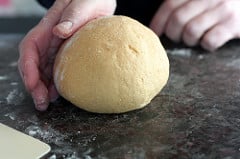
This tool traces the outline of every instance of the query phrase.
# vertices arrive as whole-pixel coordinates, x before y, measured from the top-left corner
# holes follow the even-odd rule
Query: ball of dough
[[[158,36],[149,29],[137,21],[128,17],[122,16],[109,16],[94,20],[88,23],[80,29],[68,40],[61,47],[55,61],[54,70],[54,82],[59,93],[66,99],[75,105],[87,111],[99,113],[121,113],[141,108],[145,106],[157,95],[167,82],[169,74],[169,62],[165,51],[160,42]]]

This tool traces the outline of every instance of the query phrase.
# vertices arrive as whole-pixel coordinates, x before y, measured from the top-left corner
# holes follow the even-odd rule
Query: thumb
[[[69,37],[79,28],[85,24],[89,21],[93,19],[104,15],[111,14],[113,13],[111,13],[105,12],[103,6],[98,4],[99,3],[98,1],[80,0],[72,0],[72,1],[67,8],[63,11],[62,16],[59,22],[53,29],[53,33],[60,38],[65,39]]]

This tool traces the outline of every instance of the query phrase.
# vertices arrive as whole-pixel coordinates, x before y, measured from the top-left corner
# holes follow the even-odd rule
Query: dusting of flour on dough
[[[65,72],[65,71],[64,67],[62,70],[58,69],[55,71],[54,80],[57,90],[60,90],[59,86],[61,81],[63,80]],[[73,36],[65,45],[63,48],[62,54],[65,54],[66,52],[65,50],[72,46],[73,43],[76,38],[76,37]],[[63,63],[69,59],[63,58],[65,59],[61,58],[60,61],[60,63]],[[60,56],[63,57],[65,56]]]
[[[57,90],[60,90],[60,82],[64,79],[65,69],[63,68],[62,70],[58,69],[56,71],[55,75],[54,80]]]
[[[55,72],[54,77],[54,82],[57,90],[59,90],[59,78],[58,80],[60,70],[58,68]]]

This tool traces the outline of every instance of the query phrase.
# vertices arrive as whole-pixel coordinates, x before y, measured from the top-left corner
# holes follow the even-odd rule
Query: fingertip
[[[205,34],[201,42],[202,47],[207,50],[211,52],[213,52],[222,46],[227,42],[232,39],[235,38],[234,33],[233,35],[232,30],[228,30],[227,25],[228,24],[220,24],[214,27]]]
[[[197,45],[199,41],[199,38],[195,36],[192,35],[192,36],[188,34],[186,34],[185,31],[182,37],[183,42],[188,46],[191,47],[193,47]]]
[[[43,104],[39,104],[35,105],[35,108],[39,111],[46,111],[48,107],[48,103],[41,103]]]
[[[70,21],[64,21],[56,25],[53,29],[53,34],[62,39],[65,39],[71,36],[73,31],[73,23]]]
[[[40,96],[41,94],[37,97],[35,95],[31,95],[33,96],[33,100],[35,105],[35,108],[40,111],[46,111],[48,107],[49,103],[49,102],[48,98],[44,97],[44,95],[42,96]]]
[[[38,81],[38,84],[37,85],[31,93],[31,95],[33,99],[35,106],[36,109],[40,111],[45,111],[47,108],[49,104],[49,102],[48,91],[46,87],[42,81]]]
[[[204,49],[210,52],[214,52],[218,47],[216,44],[212,44],[214,43],[209,40],[202,40],[201,45]]]

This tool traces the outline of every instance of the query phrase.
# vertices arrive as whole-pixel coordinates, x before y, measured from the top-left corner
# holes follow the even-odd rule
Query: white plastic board
[[[50,150],[50,146],[44,143],[39,140],[25,134],[7,126],[0,123],[0,158],[3,159],[37,159],[43,156],[49,152]]]

